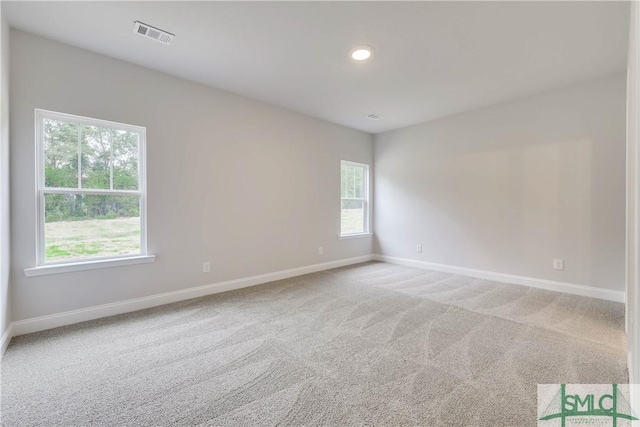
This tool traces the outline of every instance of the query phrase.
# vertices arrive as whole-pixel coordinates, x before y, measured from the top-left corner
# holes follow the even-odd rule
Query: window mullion
[[[77,124],[78,146],[78,164],[77,168],[78,178],[78,189],[82,189],[82,166],[81,162],[82,154],[81,156],[82,150],[82,141],[81,136],[82,138],[81,129],[81,125]]]
[[[144,165],[138,160],[138,189],[142,191],[146,192],[146,169],[143,170],[143,166],[146,168],[146,162]],[[145,149],[142,145],[142,135],[137,133],[138,149],[138,159],[144,159],[146,155]],[[145,143],[146,141],[146,133],[145,135]]]
[[[352,174],[352,197],[356,198],[356,172],[354,167],[351,168]]]
[[[369,220],[368,215],[368,205],[366,200],[362,200],[363,214],[363,230],[366,234],[369,230],[369,228],[368,224]]]
[[[113,133],[113,129],[110,129],[109,134],[110,155],[110,161],[109,159],[110,167],[110,190],[113,190]]]
[[[44,188],[42,190],[43,194],[67,194],[98,195],[111,195],[134,196],[142,196],[143,192],[136,190],[109,190],[87,189],[65,188]]]
[[[38,263],[44,263],[45,259],[45,238],[44,234],[45,226],[45,199],[44,192],[40,189],[38,196],[39,221],[38,222]]]

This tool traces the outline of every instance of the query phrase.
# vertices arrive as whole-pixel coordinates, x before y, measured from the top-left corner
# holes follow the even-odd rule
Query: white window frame
[[[36,244],[36,267],[24,269],[25,275],[30,276],[57,273],[151,262],[155,261],[155,256],[147,255],[147,200],[146,177],[146,128],[132,125],[39,109],[35,109],[36,175],[36,197],[37,215]],[[46,262],[45,253],[45,194],[117,195],[134,195],[140,197],[140,252],[135,254],[119,255],[51,262]],[[66,188],[45,188],[45,162],[43,125],[45,119],[49,119],[64,122],[133,132],[139,134],[138,149],[138,190],[129,190]],[[81,186],[81,164],[78,171],[79,188]]]
[[[347,239],[370,236],[372,235],[370,225],[370,205],[369,201],[370,197],[370,185],[369,166],[368,164],[345,160],[341,160],[340,165],[340,183],[342,183],[342,165],[361,167],[364,167],[363,198],[342,198],[342,192],[340,195],[340,228],[339,239]],[[342,234],[342,202],[345,200],[355,200],[363,202],[364,218],[364,232]]]

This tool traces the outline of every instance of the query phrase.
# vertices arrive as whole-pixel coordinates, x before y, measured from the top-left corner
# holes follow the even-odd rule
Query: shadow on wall
[[[565,276],[553,279],[582,284],[603,283],[602,275],[594,274],[591,268],[603,259],[594,249],[597,244],[605,248],[615,245],[617,236],[599,229],[617,206],[594,203],[593,188],[599,181],[599,174],[605,172],[594,154],[594,143],[591,138],[554,142],[547,141],[508,148],[462,151],[460,145],[447,150],[442,146],[411,156],[413,160],[387,174],[378,172],[375,190],[385,198],[385,203],[376,205],[377,216],[384,218],[394,217],[395,221],[385,223],[383,231],[376,229],[377,253],[410,258],[416,258],[431,262],[540,278],[540,265],[552,270],[552,260],[557,257],[565,260]],[[610,268],[621,268],[616,259],[604,257]],[[382,151],[377,158],[378,166],[390,163]],[[413,252],[416,244],[423,244],[423,254]],[[607,193],[607,188],[600,188],[599,193]],[[613,193],[611,203],[615,204],[616,197]]]
[[[493,106],[377,135],[375,139],[376,186],[374,192],[376,252],[389,256],[422,260],[428,262],[618,290],[624,289],[625,217],[625,72],[510,103]],[[562,271],[553,269],[553,259],[564,259],[566,268]],[[424,252],[416,254],[416,244],[421,244]]]

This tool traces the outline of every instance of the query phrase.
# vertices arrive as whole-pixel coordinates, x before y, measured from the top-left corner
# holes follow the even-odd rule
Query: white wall
[[[11,321],[11,313],[9,279],[10,266],[9,211],[9,27],[2,13],[0,4],[0,129],[0,337],[5,333]]]
[[[116,60],[19,31],[11,31],[11,176],[13,321],[328,261],[371,254],[372,239],[339,240],[339,178],[341,158],[371,164],[373,136]],[[148,212],[148,248],[158,258],[153,264],[26,278],[22,269],[35,266],[34,108],[46,109],[138,125],[147,126]],[[212,273],[202,274],[202,261],[212,261]],[[324,246],[324,255],[318,255],[318,246]]]
[[[631,8],[631,18],[627,79],[627,191],[627,282],[626,292],[627,304],[627,332],[630,355],[629,362],[630,382],[635,383],[636,387],[632,389],[632,402],[637,415],[640,411],[640,300],[640,212],[639,208],[640,194],[640,135],[639,131],[640,71],[640,45],[638,39],[640,35],[640,4],[632,1]]]
[[[389,256],[624,291],[625,217],[625,74],[620,74],[555,92],[473,111],[377,135],[375,139],[375,174],[374,207],[375,253]],[[553,258],[565,259],[565,271],[553,270]],[[415,253],[416,244],[423,244],[423,254]]]

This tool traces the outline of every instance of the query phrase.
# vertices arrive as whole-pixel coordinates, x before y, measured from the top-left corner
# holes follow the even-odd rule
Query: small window
[[[341,236],[364,234],[369,234],[369,205],[368,201],[369,189],[369,165],[347,161],[341,161]]]
[[[41,110],[36,110],[38,218],[38,265],[58,264],[99,259],[110,259],[146,255],[145,128],[100,120]]]

